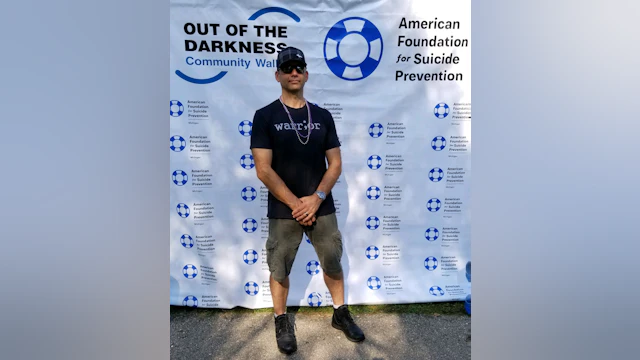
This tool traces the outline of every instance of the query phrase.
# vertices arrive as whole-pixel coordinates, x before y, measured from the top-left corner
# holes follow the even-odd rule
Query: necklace
[[[297,129],[297,127],[292,118],[286,106],[282,100],[282,96],[279,99],[284,109],[287,114],[289,119],[292,126],[295,131],[299,141],[301,144],[306,145],[308,142],[310,138],[311,131],[313,126],[311,125],[313,124],[309,105],[306,99],[305,100],[305,104],[307,108],[308,112],[308,118],[309,122],[307,128],[308,126],[308,130],[307,135],[301,134]],[[306,139],[303,143],[302,137]]]

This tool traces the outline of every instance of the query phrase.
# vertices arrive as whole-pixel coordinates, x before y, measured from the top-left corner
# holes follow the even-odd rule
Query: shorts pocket
[[[342,257],[343,250],[343,246],[342,235],[340,231],[336,231],[331,237],[334,244],[336,255],[337,260],[340,261]]]
[[[272,265],[272,260],[275,255],[275,251],[277,244],[277,242],[276,237],[272,236],[268,236],[265,246],[267,254],[267,263],[270,269]]]
[[[267,250],[274,250],[277,244],[276,238],[273,236],[269,235],[266,242],[265,246]]]

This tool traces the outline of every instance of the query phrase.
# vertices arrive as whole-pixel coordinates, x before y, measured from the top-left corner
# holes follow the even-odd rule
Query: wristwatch
[[[326,194],[325,193],[321,191],[317,191],[316,194],[323,202],[326,198]]]

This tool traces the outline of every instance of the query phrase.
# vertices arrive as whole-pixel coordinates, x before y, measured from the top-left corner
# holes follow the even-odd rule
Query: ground
[[[353,343],[347,340],[343,333],[331,327],[332,308],[289,307],[288,311],[295,325],[298,344],[298,351],[288,357],[278,352],[275,340],[275,331],[272,309],[251,310],[240,308],[229,310],[171,307],[170,324],[170,349],[171,359],[233,359],[238,358],[261,359],[393,359],[454,360],[471,358],[471,317],[465,313],[463,302],[368,306],[351,306],[350,310],[365,333],[367,339],[362,343]]]

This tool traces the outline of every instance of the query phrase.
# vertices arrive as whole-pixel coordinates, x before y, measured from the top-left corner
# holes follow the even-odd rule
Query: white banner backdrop
[[[277,52],[288,45],[298,47],[305,53],[310,74],[304,97],[332,113],[342,145],[343,173],[333,190],[340,228],[343,234],[346,299],[349,304],[384,304],[464,300],[471,291],[465,268],[470,259],[469,193],[471,177],[471,110],[470,1],[377,0],[357,1],[171,1],[170,24],[170,167],[170,304],[175,305],[227,308],[238,306],[256,308],[272,307],[265,246],[268,231],[267,190],[256,176],[249,147],[253,112],[277,99],[282,91],[274,76]],[[314,251],[305,238],[302,242],[292,272],[288,306],[324,306],[333,304]]]

